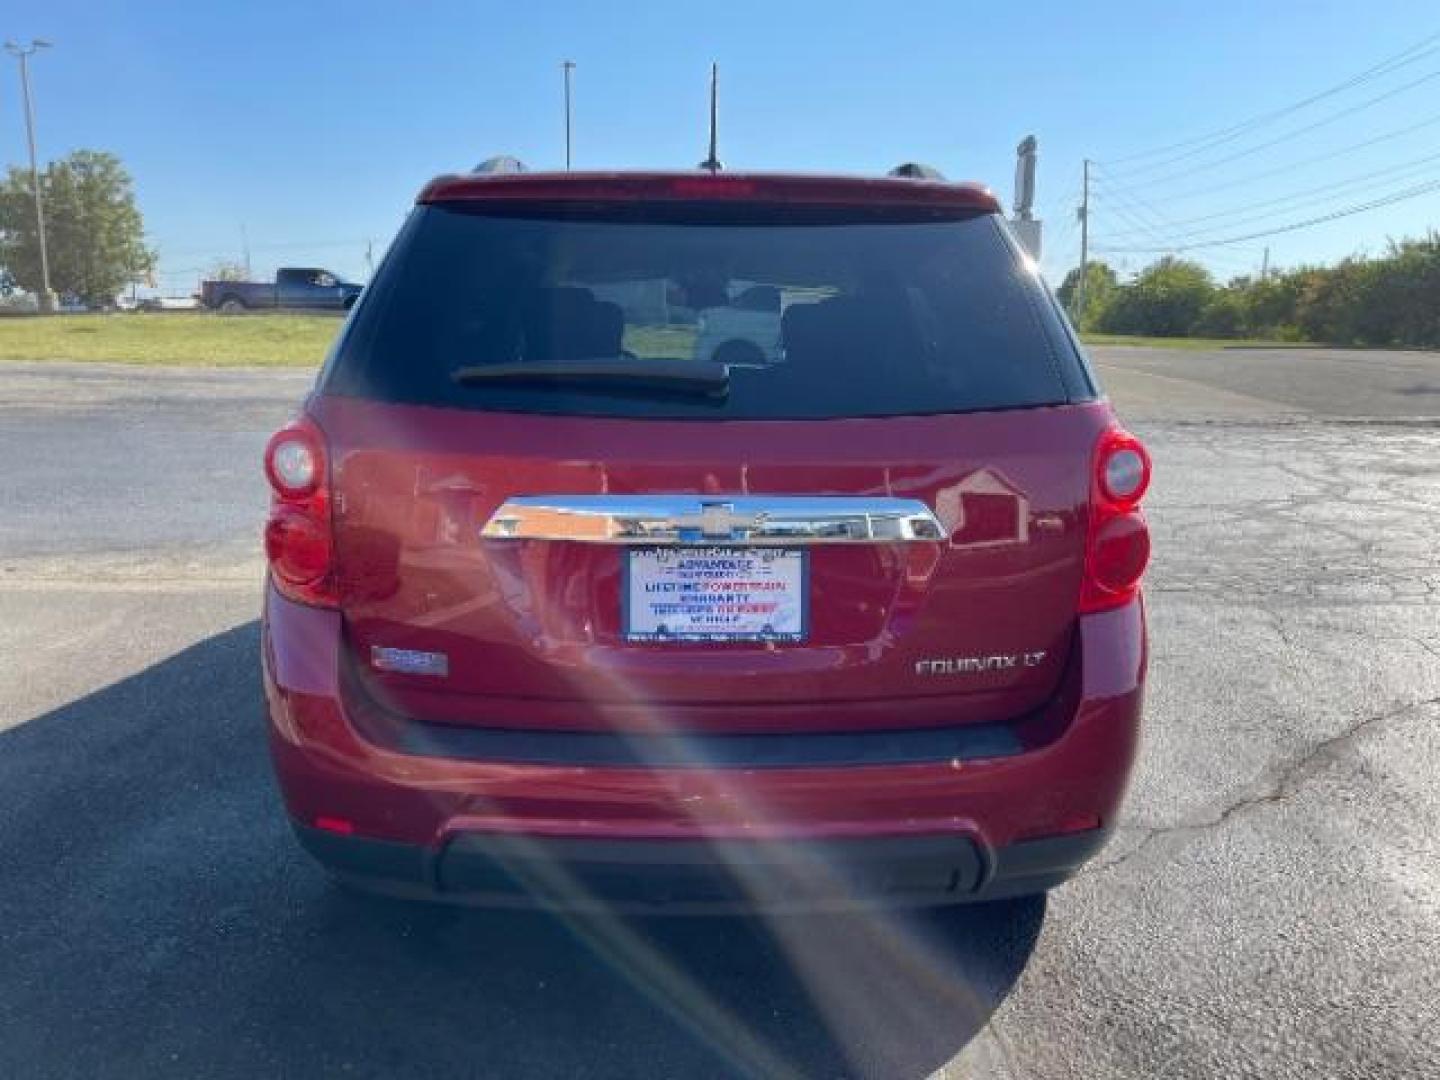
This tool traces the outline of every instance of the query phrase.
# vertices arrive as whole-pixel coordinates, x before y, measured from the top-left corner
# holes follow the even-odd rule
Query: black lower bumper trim
[[[876,905],[937,905],[991,900],[1042,892],[1063,882],[1105,845],[1108,829],[1026,841],[987,854],[969,838],[957,835],[802,841],[603,840],[539,838],[513,834],[462,834],[439,851],[388,841],[338,835],[296,825],[299,838],[310,853],[342,879],[372,890],[427,899],[498,906],[708,912],[757,909],[837,909]]]
[[[1017,725],[1024,721],[974,723],[935,728],[805,732],[668,734],[652,732],[537,730],[433,723],[400,714],[381,704],[353,662],[342,665],[342,680],[349,717],[366,740],[410,755],[503,763],[598,767],[791,769],[795,768],[896,765],[1005,758],[1025,752]]]
[[[826,901],[832,898],[941,895],[973,889],[983,869],[974,843],[959,837],[904,838],[882,842],[819,840],[799,844],[747,841],[654,841],[532,840],[505,835],[473,835],[456,837],[439,859],[439,886],[445,892],[537,897],[564,907],[584,907],[593,902],[662,907],[675,904],[770,905]]]
[[[465,728],[408,721],[393,727],[392,744],[406,753],[464,760],[551,765],[583,765],[592,767],[703,768],[761,768],[839,767],[857,765],[898,765],[958,760],[967,761],[1007,757],[1021,753],[1024,748],[1011,726],[995,723],[932,729],[822,733],[665,735]]]

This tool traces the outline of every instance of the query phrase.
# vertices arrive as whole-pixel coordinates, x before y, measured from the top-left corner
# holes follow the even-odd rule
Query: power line
[[[1166,194],[1166,202],[1178,202],[1212,194],[1217,191],[1227,190],[1284,173],[1293,173],[1308,166],[1331,160],[1380,143],[1405,136],[1422,129],[1440,124],[1440,114],[1435,114],[1415,123],[1330,151],[1250,174],[1197,188]],[[1104,177],[1105,185],[1128,191],[1134,191],[1110,177]]]
[[[1112,213],[1132,226],[1129,230],[1120,230],[1121,236],[1138,231],[1147,234],[1155,243],[1164,243],[1167,238],[1163,225],[1158,226],[1146,221],[1139,216],[1139,211],[1133,208],[1128,209],[1120,202],[1111,203],[1109,197],[1104,197],[1102,192],[1092,197],[1092,201],[1098,201]]]
[[[1267,141],[1212,160],[1189,165],[1185,169],[1145,180],[1149,184],[1161,184],[1177,178],[1190,176],[1197,172],[1213,169],[1260,152],[1299,137],[1380,103],[1440,77],[1440,70],[1436,70],[1396,88],[1301,127],[1294,129]]]
[[[1272,216],[1280,208],[1286,211],[1309,205],[1334,201],[1341,191],[1385,177],[1398,178],[1405,174],[1427,171],[1423,167],[1440,161],[1440,153],[1428,155],[1382,169],[1374,170],[1337,181],[1308,188],[1238,207],[1170,222],[1178,231],[1177,235],[1183,237],[1214,230],[1187,228],[1200,223],[1233,218],[1232,225]],[[1111,195],[1102,186],[1098,192],[1103,199]],[[1266,207],[1271,208],[1259,213],[1254,212]]]
[[[1097,229],[1101,237],[1112,242],[1117,238],[1123,243],[1127,237],[1133,236],[1143,242],[1146,238],[1152,246],[1129,248],[1111,246],[1098,246],[1096,251],[1109,252],[1120,250],[1132,250],[1156,253],[1171,253],[1180,251],[1181,241],[1174,238],[1155,226],[1145,222],[1117,201],[1113,203],[1105,199],[1100,199],[1101,206],[1118,219],[1129,224],[1130,228],[1113,232]],[[1225,262],[1223,258],[1214,261]]]
[[[1158,246],[1155,250],[1168,250],[1165,232],[1168,226],[1165,216],[1158,208],[1152,206],[1137,193],[1132,196],[1101,188],[1092,193],[1092,207],[1096,201],[1105,209],[1123,222],[1128,222],[1132,228],[1120,231],[1122,236],[1139,230]]]
[[[1074,243],[1079,223],[1072,218],[1061,225],[1057,231],[1050,236],[1047,242],[1047,249],[1051,251],[1063,250]]]
[[[1102,173],[1101,182],[1106,185],[1095,192],[1093,186],[1095,181],[1092,175],[1092,208],[1096,200],[1122,221],[1129,224],[1131,228],[1119,230],[1122,237],[1139,231],[1149,237],[1157,246],[1154,250],[1171,250],[1166,230],[1175,228],[1175,223],[1164,212],[1138,193],[1130,190],[1117,191],[1104,178]],[[1227,259],[1211,259],[1223,264]]]
[[[1430,180],[1384,197],[1340,209],[1331,213],[1244,235],[1219,239],[1205,240],[1159,248],[1153,247],[1126,246],[1097,249],[1109,252],[1180,252],[1233,244],[1294,231],[1376,209],[1440,190],[1440,180]]]
[[[1161,147],[1108,160],[1105,164],[1115,165],[1190,147],[1194,150],[1151,165],[1139,166],[1135,171],[1157,168],[1233,140],[1247,131],[1303,109],[1310,105],[1382,76],[1439,50],[1440,32],[1429,36],[1350,78],[1290,105],[1255,116],[1231,126],[1208,134],[1194,137]]]
[[[1081,193],[1080,184],[1077,182],[1071,186],[1070,190],[1063,198],[1055,200],[1045,200],[1039,210],[1040,216],[1053,222],[1062,219],[1072,224],[1076,220],[1072,208],[1079,204]]]
[[[1123,220],[1135,224],[1137,214],[1149,220],[1139,220],[1140,230],[1157,246],[1155,250],[1173,251],[1175,242],[1167,232],[1173,233],[1176,229],[1175,223],[1162,211],[1137,192],[1115,190],[1114,186],[1105,186],[1097,190],[1096,197],[1102,207],[1107,207]],[[1123,229],[1118,232],[1122,239],[1127,235],[1134,235],[1136,231],[1133,227],[1128,230]],[[1133,216],[1122,208],[1128,204],[1134,211]]]
[[[1175,228],[1175,221],[1156,206],[1144,195],[1137,190],[1113,183],[1102,172],[1100,177],[1098,192],[1102,199],[1116,198],[1138,208],[1143,208],[1153,220],[1159,222],[1163,227]]]

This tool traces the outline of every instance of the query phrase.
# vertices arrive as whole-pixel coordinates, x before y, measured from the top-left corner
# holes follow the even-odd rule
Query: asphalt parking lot
[[[1092,868],[1046,900],[903,916],[565,921],[545,915],[441,909],[353,897],[333,888],[292,843],[268,774],[258,721],[259,449],[309,383],[304,373],[0,365],[0,1059],[0,1076],[628,1076],[1435,1077],[1440,1069],[1440,354],[1312,350],[1193,352],[1099,349],[1096,365],[1126,418],[1154,450],[1151,674],[1145,748],[1118,837]]]

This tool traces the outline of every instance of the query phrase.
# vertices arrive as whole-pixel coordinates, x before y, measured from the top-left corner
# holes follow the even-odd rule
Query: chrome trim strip
[[[915,499],[823,496],[557,495],[512,497],[500,506],[480,531],[483,539],[536,539],[631,545],[694,545],[736,543],[777,546],[841,543],[937,542],[945,536],[937,516],[922,502]]]

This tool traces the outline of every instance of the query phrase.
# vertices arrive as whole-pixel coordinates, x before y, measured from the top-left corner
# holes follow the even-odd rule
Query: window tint
[[[1079,368],[1073,349],[1042,320],[1048,299],[989,216],[899,221],[818,216],[798,222],[793,211],[776,221],[729,217],[688,220],[585,217],[436,206],[417,209],[368,292],[323,381],[327,391],[392,401],[494,410],[612,416],[750,418],[808,418],[920,414],[1053,404],[1067,400],[1067,366]],[[550,364],[611,359],[668,360],[727,367],[731,385],[724,399],[699,399],[648,386],[455,382],[454,371],[489,364]]]

